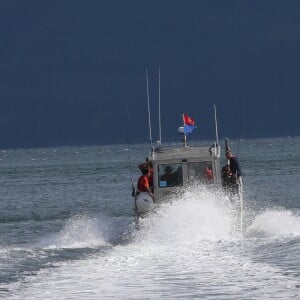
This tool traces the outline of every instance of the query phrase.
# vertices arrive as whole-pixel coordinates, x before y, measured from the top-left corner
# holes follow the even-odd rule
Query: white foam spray
[[[227,197],[221,191],[210,191],[205,186],[188,188],[180,198],[168,203],[162,204],[155,213],[141,220],[140,225],[140,229],[137,234],[137,239],[147,241],[151,243],[170,243],[174,242],[179,243],[196,243],[206,239],[210,240],[215,239],[228,239],[236,236],[236,222],[237,220],[233,205]]]
[[[92,248],[94,247],[105,246],[109,244],[105,236],[105,232],[107,232],[108,228],[107,222],[105,217],[100,218],[84,216],[75,216],[67,220],[63,229],[59,233],[46,238],[44,242],[46,248],[82,248],[87,247]]]
[[[299,236],[300,234],[300,216],[295,215],[290,211],[283,209],[280,210],[267,210],[257,216],[251,225],[247,228],[246,235],[248,237],[276,237]]]
[[[175,201],[164,204],[152,214],[142,220],[133,241],[127,244],[120,244],[110,248],[109,252],[103,253],[81,260],[61,262],[58,268],[41,270],[37,276],[33,276],[27,284],[20,284],[13,299],[31,299],[32,295],[37,299],[81,298],[96,299],[136,299],[165,298],[169,299],[206,298],[210,297],[224,299],[246,299],[269,298],[272,294],[284,299],[294,298],[297,279],[286,275],[280,267],[254,259],[258,245],[264,248],[269,239],[245,239],[235,231],[236,223],[235,207],[223,193],[216,191],[211,191],[204,187],[189,189]],[[66,223],[65,227],[56,238],[56,246],[74,246],[74,241],[80,238],[82,245],[92,245],[93,240],[106,242],[104,235],[107,224],[103,227],[94,218],[74,217]],[[284,235],[299,230],[299,217],[288,212],[269,211],[257,217],[247,232],[254,228],[259,228],[265,232]],[[265,221],[273,219],[279,224],[275,226]],[[279,231],[284,227],[286,231]],[[268,231],[266,225],[270,225]],[[80,227],[86,227],[85,231]]]

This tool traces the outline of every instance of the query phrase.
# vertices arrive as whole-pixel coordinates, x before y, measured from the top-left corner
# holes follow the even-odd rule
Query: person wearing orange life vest
[[[204,170],[204,174],[206,179],[210,181],[211,180],[213,180],[213,170],[207,166],[206,167]]]
[[[138,168],[142,171],[143,168],[145,168],[149,169],[149,173],[148,176],[149,186],[153,194],[153,166],[152,162],[148,161],[148,159],[146,159],[146,162],[139,164]]]
[[[138,180],[137,189],[138,193],[145,192],[149,193],[149,194],[153,199],[153,194],[150,188],[149,181],[149,169],[144,167],[144,168],[141,169],[143,175],[140,176]]]

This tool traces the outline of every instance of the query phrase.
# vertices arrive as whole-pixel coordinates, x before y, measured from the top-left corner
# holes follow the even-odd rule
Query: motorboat
[[[168,201],[181,194],[191,185],[206,185],[207,187],[218,188],[224,187],[223,172],[224,167],[220,169],[220,156],[221,150],[219,145],[217,121],[216,107],[214,104],[216,139],[212,146],[192,146],[188,144],[187,138],[193,131],[196,128],[194,119],[186,114],[182,114],[183,125],[177,129],[181,135],[182,145],[173,147],[163,147],[161,141],[160,102],[159,97],[159,138],[157,147],[153,147],[148,85],[148,75],[146,70],[148,105],[150,152],[144,164],[150,171],[147,176],[151,182],[151,192],[142,192],[135,188],[132,180],[133,195],[135,200],[135,214],[137,218],[146,215],[162,203]],[[241,177],[238,182],[230,185],[239,196],[241,221],[241,229],[243,221],[243,209],[242,184]],[[227,139],[225,141],[225,151],[230,150]],[[227,169],[229,171],[229,159]]]
[[[216,142],[211,146],[188,146],[185,142],[182,146],[172,147],[158,147],[150,151],[149,155],[143,164],[151,168],[152,190],[153,198],[148,192],[135,193],[135,215],[137,220],[153,211],[164,202],[170,202],[179,197],[190,187],[202,185],[213,192],[223,190],[236,204],[238,223],[239,228],[243,231],[243,196],[242,179],[240,176],[237,182],[228,186],[224,184],[224,179],[222,175],[223,170],[227,165],[220,167],[220,158],[221,148]],[[225,140],[225,150],[228,149],[228,140]]]

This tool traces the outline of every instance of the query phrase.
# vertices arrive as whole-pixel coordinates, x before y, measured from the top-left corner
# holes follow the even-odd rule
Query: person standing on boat
[[[138,180],[137,189],[138,194],[142,192],[147,192],[153,199],[153,194],[150,187],[149,180],[149,174],[150,176],[149,168],[147,167],[145,167],[141,169],[142,173]]]
[[[240,178],[242,174],[241,170],[240,165],[236,156],[234,156],[230,150],[226,150],[226,157],[228,161],[228,164],[223,167],[222,170],[222,184],[226,190],[234,194],[238,193],[239,188]]]
[[[141,171],[145,168],[145,169],[149,169],[149,173],[148,178],[150,188],[153,193],[153,163],[146,158],[146,162],[139,164],[139,166],[138,166]]]
[[[236,182],[237,182],[239,178],[242,174],[240,166],[238,160],[236,156],[233,156],[232,152],[229,150],[227,151],[226,152],[226,158],[228,159],[229,163],[229,169],[232,175],[232,176]]]

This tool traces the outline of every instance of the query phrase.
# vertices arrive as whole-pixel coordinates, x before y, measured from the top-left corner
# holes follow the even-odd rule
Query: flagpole
[[[187,138],[185,132],[184,134],[184,142],[183,140],[184,144],[184,147],[187,147]],[[184,115],[184,114],[182,114],[183,124],[183,128],[185,124]]]

